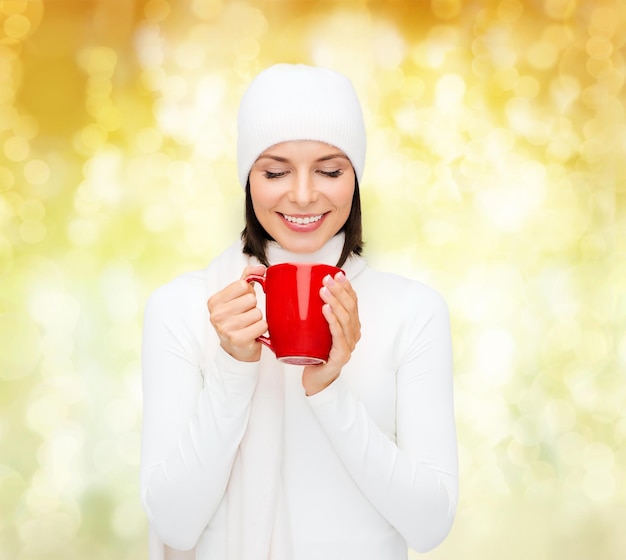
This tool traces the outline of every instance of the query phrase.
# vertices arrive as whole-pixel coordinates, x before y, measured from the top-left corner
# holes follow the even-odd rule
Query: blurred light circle
[[[3,349],[0,353],[0,378],[6,380],[18,379],[31,373],[39,362],[39,331],[36,325],[21,314],[3,313],[0,316],[0,340],[10,341],[10,344],[4,344]]]
[[[610,345],[605,333],[598,329],[594,330],[588,330],[584,332],[579,343],[576,348],[576,355],[582,364],[597,366],[605,362],[609,351]]]
[[[571,0],[546,0],[544,3],[544,9],[547,15],[558,20],[565,20],[572,16],[577,6],[576,2],[572,2]]]
[[[0,235],[0,274],[2,273],[5,266],[9,266],[14,254],[13,247],[11,243],[4,236]],[[1,204],[0,206],[0,213],[1,211]]]
[[[29,143],[25,138],[18,136],[14,136],[7,139],[4,143],[4,152],[7,158],[12,161],[17,162],[25,160],[28,156],[30,152],[30,147]]]
[[[144,73],[144,77],[148,85],[154,85],[154,89],[159,89],[161,80],[167,78],[167,74],[159,68],[163,63],[165,57],[163,39],[159,32],[158,26],[154,25],[146,25],[138,28],[135,38],[135,42],[136,52],[140,63],[144,67],[148,69],[154,70],[154,72]]]
[[[465,82],[461,76],[454,74],[448,74],[443,76],[438,80],[435,91],[436,105],[444,109],[449,109],[452,107],[461,103],[466,89],[466,85]]]
[[[611,59],[607,58],[602,58],[590,57],[587,61],[585,67],[589,75],[595,78],[600,78],[600,76],[604,75],[612,71],[614,67]],[[607,94],[610,94],[610,91],[607,91]]]
[[[46,514],[30,517],[17,525],[18,533],[22,542],[27,543],[33,549],[37,551],[33,557],[40,557],[45,554],[48,555],[53,554],[58,549],[68,544],[76,537],[80,524],[80,516],[71,514],[63,511],[55,511]]]
[[[514,86],[514,91],[517,96],[529,100],[535,99],[541,89],[541,83],[534,76],[528,75],[524,75],[519,78]]]
[[[586,48],[587,52],[590,57],[599,58],[607,58],[611,56],[613,52],[613,45],[611,41],[607,38],[603,37],[592,37],[587,41]]]
[[[116,451],[121,461],[128,465],[137,466],[140,464],[140,457],[141,439],[140,432],[135,430],[122,433],[118,438]],[[141,423],[137,417],[132,428],[136,428]],[[136,411],[140,408],[135,404]]]
[[[598,442],[587,445],[584,451],[584,466],[587,471],[608,471],[615,465],[615,456],[613,450],[606,444]]]
[[[538,446],[544,436],[542,429],[538,424],[538,419],[533,415],[525,415],[516,421],[513,427],[513,433],[515,440],[523,446]]]
[[[402,36],[391,25],[380,26],[376,33],[373,46],[373,51],[375,55],[377,63],[383,68],[396,69],[401,65],[406,54],[407,48]]]
[[[544,41],[538,41],[531,44],[527,49],[526,56],[529,63],[534,67],[538,69],[545,70],[550,68],[555,65],[558,57],[558,51],[551,43]]]
[[[44,217],[46,213],[44,205],[38,200],[34,199],[30,199],[23,202],[22,203],[19,208],[19,214],[23,221],[28,222],[37,222],[41,221]]]
[[[498,4],[497,13],[499,19],[505,22],[510,23],[517,21],[523,13],[524,7],[522,3],[517,0],[503,0]]]
[[[16,136],[29,140],[36,138],[40,130],[38,121],[33,116],[27,115],[21,115],[12,122],[12,128]]]
[[[31,185],[38,186],[45,184],[50,179],[50,167],[45,161],[38,159],[32,160],[26,163],[24,167],[24,175],[26,179]]]
[[[27,17],[21,14],[13,14],[6,19],[3,26],[6,36],[13,39],[22,39],[27,36],[31,29],[31,22]]]
[[[483,381],[490,386],[501,386],[507,383],[510,379],[514,372],[514,368],[513,364],[516,351],[516,344],[514,338],[508,330],[501,328],[492,328],[482,333],[476,342],[474,355],[476,372],[478,371]]]
[[[95,243],[98,238],[100,233],[97,224],[92,220],[81,218],[76,218],[67,225],[67,236],[71,244],[80,247],[86,247]]]
[[[620,20],[620,14],[612,5],[598,5],[594,10],[591,16],[591,20],[588,27],[589,34],[593,37],[612,37],[615,33],[616,28]]]
[[[0,2],[0,13],[10,16],[16,14],[21,14],[27,10],[28,6],[29,0],[14,0],[10,1],[4,1]]]
[[[574,428],[576,420],[576,410],[570,402],[560,399],[553,399],[548,402],[546,406],[545,411],[548,426],[555,432],[560,433],[565,433]]]
[[[580,467],[583,459],[584,450],[587,444],[586,438],[576,431],[568,431],[559,436],[556,442],[557,460],[563,464],[573,468]]]
[[[90,47],[82,49],[78,54],[78,60],[81,65],[89,75],[101,78],[110,78],[114,73],[118,60],[117,52],[113,48],[102,46]]]
[[[19,230],[20,237],[25,243],[32,244],[36,244],[42,242],[45,238],[47,234],[47,229],[45,225],[39,222],[28,222],[20,225]]]
[[[460,11],[461,7],[461,0],[431,0],[431,10],[436,17],[446,20],[452,19],[458,15]]]
[[[13,187],[14,183],[14,176],[13,172],[9,169],[5,167],[0,166],[0,193],[7,191]]]
[[[118,537],[125,539],[133,539],[140,538],[145,529],[145,523],[143,517],[143,510],[136,500],[129,500],[121,503],[115,508],[111,521],[113,529]]]
[[[159,150],[163,141],[163,136],[161,131],[157,128],[150,127],[141,129],[137,134],[135,140],[139,149],[143,153],[152,153]]]
[[[175,221],[175,217],[172,213],[171,207],[164,204],[154,204],[147,207],[143,212],[142,217],[142,221],[144,225],[149,231],[156,232],[166,231],[174,225]]]
[[[210,20],[218,16],[222,8],[222,0],[191,0],[191,9],[196,16],[202,19]]]
[[[586,473],[582,478],[582,490],[586,497],[593,502],[602,503],[607,503],[613,498],[616,488],[615,480],[612,473],[603,471],[592,471]]]
[[[550,94],[556,105],[559,110],[562,111],[568,110],[575,101],[580,97],[581,91],[580,81],[574,76],[562,74],[552,79],[550,83]]]
[[[59,334],[64,333],[72,334],[75,331],[81,311],[78,299],[72,295],[50,289],[41,288],[40,290],[32,293],[28,306],[31,317],[40,325],[47,330],[54,331]]]
[[[170,12],[170,7],[169,3],[165,0],[149,0],[144,7],[144,14],[147,20],[150,22],[156,23],[164,21],[168,16]]]

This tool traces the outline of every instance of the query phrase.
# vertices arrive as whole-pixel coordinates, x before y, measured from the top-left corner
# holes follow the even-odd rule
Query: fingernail
[[[334,284],[335,286],[335,280],[329,275],[327,275],[324,279],[324,284],[327,286],[332,287]]]
[[[346,277],[344,273],[342,272],[340,272],[336,274],[335,279],[341,284],[345,283],[346,281]]]
[[[320,291],[322,296],[322,297],[326,298],[330,296],[330,292],[327,287],[322,287]]]

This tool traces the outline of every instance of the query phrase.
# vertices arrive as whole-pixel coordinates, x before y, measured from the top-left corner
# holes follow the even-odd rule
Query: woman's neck
[[[270,265],[286,262],[311,262],[328,264],[335,266],[339,260],[343,247],[345,239],[344,233],[340,232],[324,244],[319,250],[312,253],[296,253],[285,250],[277,242],[268,242],[266,254]]]

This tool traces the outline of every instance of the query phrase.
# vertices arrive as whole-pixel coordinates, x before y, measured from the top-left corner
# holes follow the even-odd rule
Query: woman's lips
[[[299,232],[309,232],[318,229],[321,225],[327,213],[318,214],[298,215],[293,215],[280,213],[285,223],[289,229]]]

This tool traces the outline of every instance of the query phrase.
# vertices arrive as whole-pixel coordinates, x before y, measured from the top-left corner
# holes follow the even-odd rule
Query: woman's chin
[[[297,234],[299,237],[294,238],[294,236],[285,236],[281,239],[277,239],[277,241],[282,248],[287,251],[298,254],[303,254],[314,253],[320,250],[328,240],[324,237],[307,235],[305,234]]]

